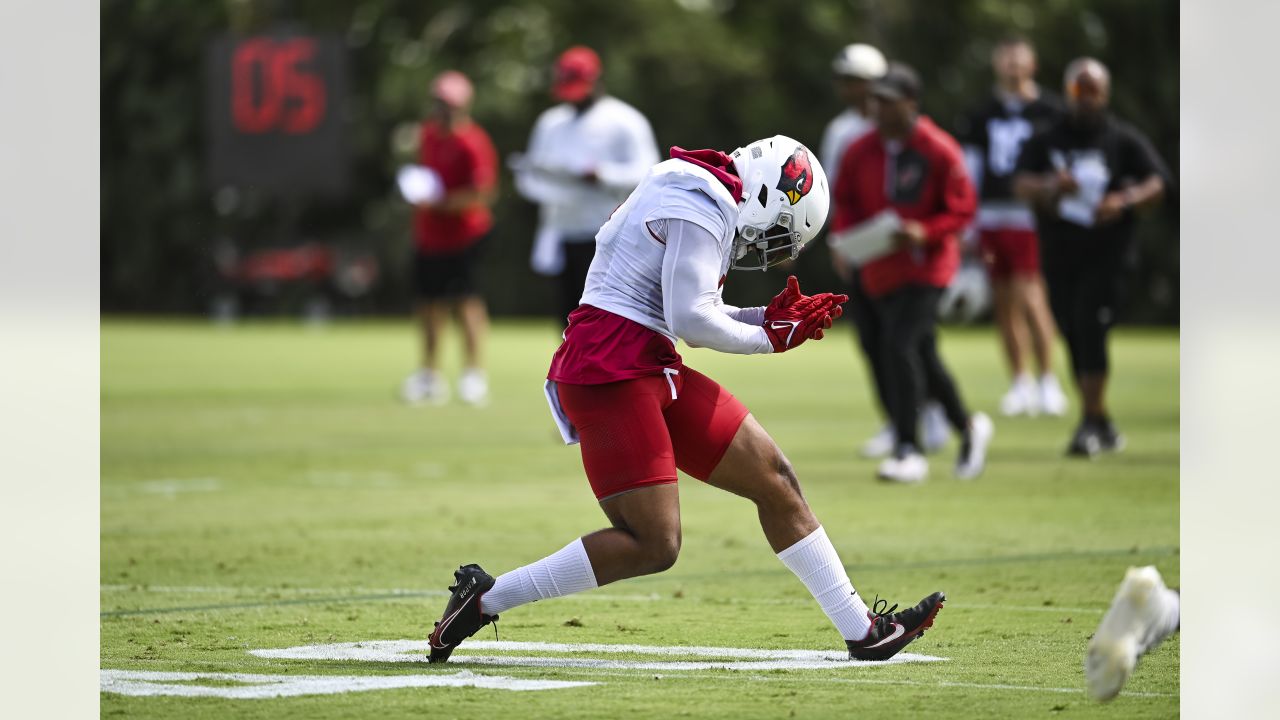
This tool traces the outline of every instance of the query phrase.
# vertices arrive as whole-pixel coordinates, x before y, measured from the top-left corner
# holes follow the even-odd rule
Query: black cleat
[[[1079,424],[1066,451],[1067,456],[1094,458],[1102,451],[1102,442],[1098,430],[1093,424],[1086,421]]]
[[[1125,446],[1125,438],[1116,428],[1112,422],[1108,419],[1095,426],[1095,431],[1098,437],[1099,449],[1103,452],[1119,452],[1123,450]]]
[[[455,584],[447,588],[452,592],[441,619],[436,622],[434,630],[428,638],[430,650],[429,662],[438,663],[447,661],[453,650],[465,639],[472,636],[481,628],[499,619],[497,615],[486,615],[481,612],[481,596],[493,587],[495,579],[476,564],[461,566],[455,573]]]
[[[888,660],[931,627],[946,598],[944,592],[936,592],[923,600],[915,607],[895,613],[896,605],[884,611],[887,601],[878,599],[868,614],[872,621],[867,637],[860,641],[847,641],[850,659],[879,661]]]

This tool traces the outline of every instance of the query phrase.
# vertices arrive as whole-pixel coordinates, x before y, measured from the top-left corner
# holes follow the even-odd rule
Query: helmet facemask
[[[757,270],[764,271],[783,262],[796,259],[803,248],[804,244],[801,232],[791,230],[795,220],[793,214],[787,211],[781,211],[775,224],[763,230],[752,226],[743,226],[734,239],[734,256],[730,264],[730,269],[741,270]]]

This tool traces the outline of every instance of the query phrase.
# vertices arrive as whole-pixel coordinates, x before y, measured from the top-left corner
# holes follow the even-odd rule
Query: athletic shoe
[[[1168,589],[1154,566],[1130,567],[1107,612],[1089,643],[1085,660],[1085,671],[1088,693],[1094,699],[1104,701],[1115,697],[1133,672],[1139,658],[1176,631],[1180,624],[1180,601],[1177,591]]]
[[[421,404],[441,405],[447,402],[449,398],[449,387],[433,370],[421,369],[407,377],[401,385],[401,397],[407,403],[416,405]]]
[[[950,438],[951,430],[944,411],[940,403],[930,401],[925,404],[921,413],[921,424],[923,449],[925,453],[932,453],[942,449]]]
[[[1113,423],[1109,419],[1095,425],[1095,432],[1098,439],[1099,449],[1103,452],[1119,452],[1123,450],[1126,444],[1124,436],[1118,432]]]
[[[1095,458],[1101,450],[1101,442],[1097,430],[1091,423],[1081,422],[1074,434],[1066,452],[1068,456]]]
[[[1012,417],[1022,415],[1035,416],[1039,411],[1039,394],[1036,386],[1028,375],[1016,376],[1010,388],[1000,401],[1000,410],[1003,415]]]
[[[882,458],[889,455],[894,451],[896,444],[896,435],[891,424],[886,424],[880,431],[865,442],[860,449],[861,456],[868,458]]]
[[[969,480],[977,478],[984,471],[987,450],[994,435],[994,424],[985,413],[978,412],[971,415],[968,435],[962,445],[955,469],[955,476],[962,480]]]
[[[486,404],[488,397],[488,388],[487,377],[484,371],[476,368],[465,370],[459,379],[458,390],[460,399],[467,404],[475,406]]]
[[[1068,400],[1054,374],[1046,374],[1041,377],[1039,384],[1039,407],[1047,414],[1054,416],[1061,416],[1065,414],[1068,408]]]
[[[908,483],[920,483],[926,479],[928,472],[928,463],[925,457],[921,454],[911,445],[905,445],[880,464],[877,475],[880,479],[893,482]]]
[[[874,612],[868,611],[871,624],[867,637],[860,641],[847,641],[850,659],[879,661],[888,660],[931,627],[946,598],[944,592],[937,592],[923,599],[916,607],[894,613],[898,605],[882,610],[888,601],[877,599],[873,605]]]
[[[459,568],[454,574],[456,583],[448,588],[451,594],[441,619],[435,623],[435,627],[428,640],[430,649],[429,663],[446,662],[453,650],[465,639],[472,636],[482,627],[498,620],[498,615],[484,615],[481,610],[481,597],[495,584],[495,579],[477,565],[471,564]]]

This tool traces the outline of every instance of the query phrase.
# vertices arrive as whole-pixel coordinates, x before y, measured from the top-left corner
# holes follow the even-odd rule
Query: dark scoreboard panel
[[[337,36],[278,33],[250,36],[224,36],[211,42],[207,50],[206,69],[210,180],[215,186],[236,185],[284,195],[312,192],[335,194],[345,191],[347,177],[343,116],[346,96],[345,77],[345,47]]]

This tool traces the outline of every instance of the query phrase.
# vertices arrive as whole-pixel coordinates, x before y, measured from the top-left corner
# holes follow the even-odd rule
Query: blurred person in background
[[[778,134],[728,153],[672,147],[670,159],[656,165],[604,226],[581,305],[573,312],[563,342],[552,359],[545,390],[556,424],[567,443],[579,443],[587,479],[610,526],[577,538],[551,555],[493,578],[475,563],[458,568],[443,614],[429,637],[431,662],[444,662],[461,642],[505,612],[530,603],[593,589],[623,579],[663,572],[675,564],[682,545],[677,471],[755,503],[761,528],[776,557],[805,585],[839,633],[852,660],[887,660],[925,633],[946,599],[941,591],[902,611],[882,600],[869,606],[855,590],[829,537],[804,499],[796,473],[774,441],[740,400],[712,379],[685,365],[675,342],[741,355],[786,352],[823,337],[848,297],[829,293],[804,296],[794,275],[768,306],[740,308],[723,304],[722,289],[730,269],[761,270],[793,259],[823,228],[831,202],[826,177],[817,158],[796,141]]]
[[[837,173],[844,153],[853,142],[874,129],[871,85],[886,73],[887,61],[878,48],[865,44],[852,44],[845,47],[832,62],[836,92],[847,107],[829,123],[823,135],[821,157],[825,167]],[[878,318],[862,287],[857,267],[833,248],[830,253],[833,269],[846,287],[850,300],[847,307],[856,331],[858,342],[873,380],[873,386],[882,417],[889,417],[889,403],[882,365],[880,340],[881,330]],[[923,448],[928,452],[942,448],[950,434],[942,407],[937,401],[928,400],[921,415]],[[886,421],[881,430],[862,445],[860,454],[870,458],[882,458],[892,453],[897,443],[892,422]],[[835,177],[832,187],[840,185],[840,179]]]
[[[1109,375],[1107,339],[1121,306],[1126,271],[1136,264],[1135,224],[1137,210],[1154,205],[1162,199],[1169,171],[1144,134],[1109,114],[1110,80],[1108,68],[1093,58],[1080,58],[1069,64],[1064,77],[1068,112],[1042,133],[1029,140],[1021,152],[1014,181],[1015,193],[1036,208],[1051,309],[1070,352],[1075,382],[1082,398],[1082,418],[1068,446],[1069,455],[1089,457],[1123,448],[1124,439],[1113,424],[1104,398]]]
[[[440,404],[447,401],[450,389],[438,371],[440,337],[452,311],[458,314],[464,341],[464,368],[458,383],[458,396],[468,404],[482,404],[488,397],[488,385],[484,367],[484,346],[488,330],[488,312],[477,281],[478,264],[493,223],[490,207],[496,198],[497,156],[488,134],[469,117],[474,87],[463,73],[447,70],[436,77],[431,85],[432,109],[420,132],[419,163],[437,175],[444,189],[437,200],[417,202],[413,228],[415,246],[413,273],[417,323],[421,333],[422,366],[402,384],[402,396],[406,402]]]
[[[959,479],[975,479],[983,470],[988,445],[995,430],[986,414],[969,412],[936,349],[936,323],[939,298],[959,267],[958,235],[972,220],[977,203],[958,143],[918,110],[920,84],[916,72],[904,64],[891,63],[885,75],[874,84],[876,131],[854,142],[842,158],[835,198],[834,233],[869,221],[889,208],[898,217],[897,250],[866,263],[860,270],[862,285],[876,311],[881,330],[880,349],[890,416],[893,422],[896,445],[892,455],[882,462],[877,473],[882,480],[918,483],[926,478],[929,465],[921,452],[917,429],[921,403],[927,395],[941,402],[948,421],[962,439],[954,473]]]
[[[610,215],[659,159],[653,132],[648,121],[636,108],[603,93],[601,85],[602,65],[597,53],[588,47],[575,46],[562,53],[555,64],[552,93],[560,103],[541,113],[534,126],[525,155],[513,159],[517,188],[522,195],[540,206],[539,226],[531,259],[532,268],[541,275],[556,275],[559,280],[558,321],[563,324],[578,305],[595,249],[595,236]]]
[[[998,42],[991,57],[997,86],[980,104],[957,124],[957,139],[962,143],[970,173],[979,194],[980,205],[975,225],[979,248],[993,289],[995,317],[1013,383],[1000,402],[1001,413],[1008,416],[1046,414],[1058,416],[1066,413],[1067,399],[1052,369],[1053,342],[1056,333],[1040,270],[1039,244],[1033,211],[1014,196],[1012,182],[1021,145],[1033,135],[1046,129],[1064,110],[1061,100],[1035,83],[1036,57],[1030,42],[1017,36]],[[1028,350],[1034,357],[1038,376],[1034,379],[1025,367]]]

